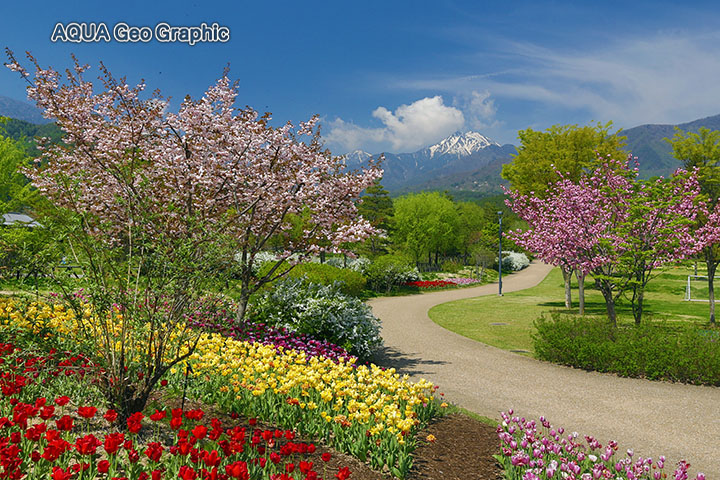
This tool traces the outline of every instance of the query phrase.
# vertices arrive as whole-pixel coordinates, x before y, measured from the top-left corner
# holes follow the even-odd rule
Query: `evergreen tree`
[[[366,220],[374,227],[383,231],[388,232],[391,228],[391,222],[393,214],[393,203],[388,191],[382,186],[381,179],[377,179],[373,184],[366,189],[358,206],[358,211],[362,216]],[[372,235],[364,242],[372,255],[385,252],[388,241],[387,238],[379,235]]]

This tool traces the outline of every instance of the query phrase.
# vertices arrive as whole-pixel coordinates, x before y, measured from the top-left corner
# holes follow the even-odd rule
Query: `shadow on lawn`
[[[429,373],[424,366],[435,365],[442,365],[448,363],[443,361],[427,360],[414,355],[406,353],[391,347],[383,346],[373,357],[371,361],[380,367],[395,368],[398,373],[412,375],[421,375]]]
[[[667,306],[667,302],[649,302],[645,301],[643,309],[643,320],[648,321],[655,319],[662,319],[668,317]],[[574,315],[579,316],[577,298],[573,298],[573,309],[566,309],[563,301],[554,301],[538,303],[539,306],[548,307],[552,310],[543,313],[549,314],[556,313]],[[607,316],[606,306],[604,302],[586,301],[585,306],[585,316]],[[616,310],[618,317],[632,319],[632,312],[630,303],[622,299],[616,303]]]
[[[539,306],[552,308],[551,312],[555,312],[563,314],[578,314],[577,298],[573,298],[573,308],[568,310],[565,307],[564,301],[554,301],[538,303]],[[606,315],[606,307],[604,302],[585,302],[585,315]],[[619,313],[624,310],[622,304],[617,304],[616,307]]]

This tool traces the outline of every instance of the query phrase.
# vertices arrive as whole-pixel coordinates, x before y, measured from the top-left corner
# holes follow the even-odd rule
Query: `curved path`
[[[720,479],[720,388],[668,383],[626,378],[574,369],[535,360],[474,341],[444,329],[430,320],[428,310],[435,305],[458,299],[497,294],[497,283],[479,287],[435,292],[412,296],[376,298],[369,301],[375,315],[382,320],[385,348],[378,357],[378,363],[392,366],[415,379],[425,378],[435,382],[450,401],[479,414],[492,418],[500,418],[500,412],[513,408],[518,415],[536,419],[543,415],[555,426],[563,426],[566,431],[595,436],[603,444],[612,439],[617,440],[621,449],[633,448],[636,456],[667,456],[666,471],[670,477],[678,460],[684,459],[691,463],[691,472],[704,472],[709,480]],[[526,270],[504,278],[503,292],[525,289],[538,284],[553,267],[534,262]],[[493,318],[477,318],[481,322],[492,322]]]

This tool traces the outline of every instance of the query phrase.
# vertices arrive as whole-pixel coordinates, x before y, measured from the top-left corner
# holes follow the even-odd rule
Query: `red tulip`
[[[351,473],[348,467],[344,467],[340,469],[339,469],[338,473],[334,476],[339,480],[345,480],[349,478]]]
[[[182,465],[178,474],[178,477],[183,480],[195,480],[197,477],[197,472],[193,469],[192,468],[185,465]]]
[[[91,455],[95,454],[97,447],[101,445],[101,443],[94,435],[90,434],[84,437],[76,439],[75,445],[78,452],[82,455]]]
[[[128,429],[131,433],[137,434],[141,430],[142,426],[141,420],[145,417],[141,412],[135,412],[127,419],[127,423]]]
[[[167,413],[165,410],[161,411],[157,409],[156,408],[155,413],[153,413],[149,418],[153,421],[159,421],[165,418]]]
[[[73,427],[73,422],[74,422],[73,418],[68,415],[63,415],[60,419],[56,420],[56,425],[58,430],[64,431],[68,431],[72,429]]]
[[[109,471],[110,464],[108,460],[101,460],[100,462],[99,460],[97,467],[98,473],[105,474]]]
[[[59,467],[55,466],[53,466],[52,475],[52,479],[55,480],[70,480],[72,476],[68,468],[68,472]]]
[[[111,433],[105,436],[104,448],[106,452],[110,455],[115,454],[121,447],[125,440],[123,433]]]
[[[78,407],[78,413],[81,417],[89,419],[94,417],[97,412],[97,408],[95,407],[89,406]]]

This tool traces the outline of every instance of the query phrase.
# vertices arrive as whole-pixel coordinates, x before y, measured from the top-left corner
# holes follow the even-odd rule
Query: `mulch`
[[[504,480],[503,471],[492,455],[499,453],[499,441],[495,427],[483,423],[461,414],[454,414],[437,418],[425,429],[418,433],[418,447],[413,455],[414,461],[408,480]],[[350,480],[388,480],[392,478],[389,474],[372,470],[369,466],[350,456],[335,452],[330,449],[322,449],[334,453],[328,471],[337,472],[337,467],[348,466],[351,472]],[[426,439],[431,433],[436,439],[431,442]],[[333,480],[333,473],[330,473],[325,480]]]
[[[436,419],[426,430],[419,434],[419,446],[415,452],[413,469],[409,478],[414,479],[441,480],[457,480],[464,479],[499,480],[504,478],[502,470],[492,455],[499,453],[500,442],[495,427],[485,424],[461,414],[454,414]],[[436,439],[433,443],[426,441],[427,434],[432,434]]]

